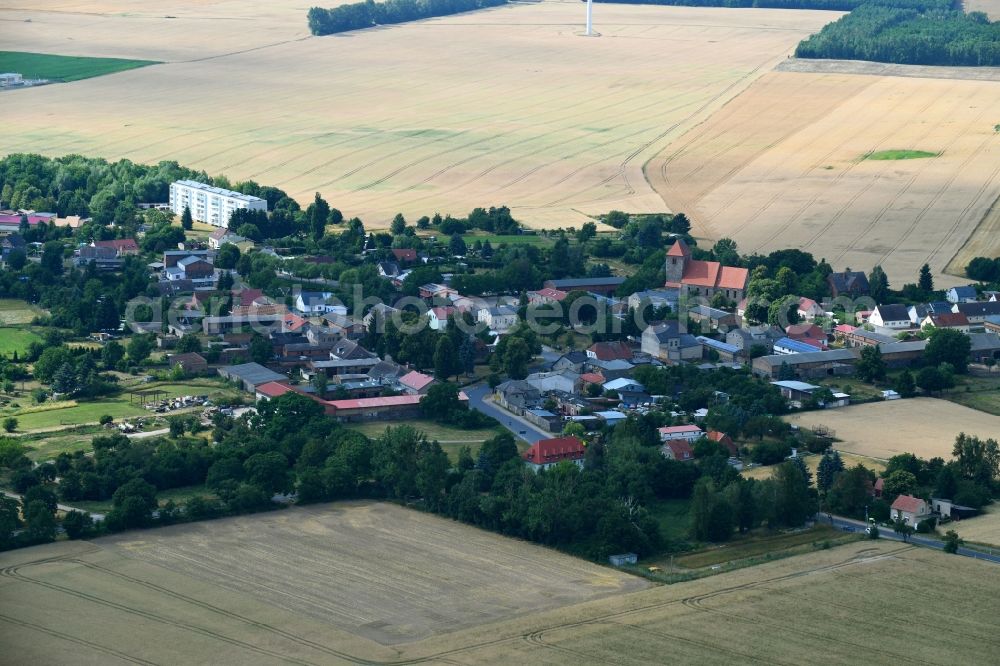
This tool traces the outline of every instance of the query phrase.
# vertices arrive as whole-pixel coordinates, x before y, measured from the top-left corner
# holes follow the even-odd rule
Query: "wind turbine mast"
[[[593,36],[592,8],[593,0],[587,0],[586,7],[586,36]]]

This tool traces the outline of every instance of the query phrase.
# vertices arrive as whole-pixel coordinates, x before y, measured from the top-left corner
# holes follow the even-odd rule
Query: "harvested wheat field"
[[[949,529],[955,530],[966,541],[1000,547],[1000,509],[995,504],[984,507],[981,514],[975,517],[949,523],[947,527],[943,526],[938,531]]]
[[[790,423],[810,428],[821,424],[833,430],[838,441],[834,445],[838,450],[878,459],[887,459],[900,453],[911,453],[923,458],[941,457],[949,460],[957,434],[962,432],[983,438],[996,437],[1000,430],[1000,417],[943,400],[931,398],[913,398],[886,402],[876,402],[836,409],[805,412],[785,417]]]
[[[475,557],[488,560],[472,572],[452,554],[439,561],[412,559],[406,563],[423,580],[429,571],[446,586],[434,605],[411,614],[416,622],[432,613],[461,617],[461,623],[418,642],[386,646],[351,631],[338,614],[318,615],[281,599],[303,590],[361,616],[370,596],[383,600],[382,612],[393,612],[397,585],[405,604],[409,578],[400,575],[397,548],[412,545],[421,553],[442,533],[425,530],[429,517],[417,516],[411,526],[398,526],[391,552],[356,562],[354,572],[339,579],[347,588],[330,587],[322,569],[337,566],[338,538],[327,532],[324,542],[333,552],[287,579],[281,577],[302,545],[321,536],[306,528],[260,560],[261,536],[236,543],[226,540],[232,520],[216,524],[224,537],[206,542],[207,550],[193,554],[199,562],[220,554],[228,567],[233,549],[247,552],[236,568],[258,592],[232,585],[228,577],[208,583],[180,553],[164,563],[146,555],[185,535],[145,532],[93,543],[69,542],[0,554],[0,635],[6,663],[204,663],[221,664],[450,663],[647,664],[669,659],[674,663],[845,663],[988,663],[998,648],[994,622],[1000,603],[993,591],[1000,583],[1000,567],[890,542],[861,542],[690,582],[566,605],[503,620],[468,612],[471,598],[511,599],[529,583],[503,590],[509,547],[478,552]],[[546,557],[521,560],[518,570],[528,582],[555,565],[589,579],[593,572],[622,581],[622,576],[581,562],[552,564],[562,556],[542,550]],[[886,622],[932,626],[946,614],[948,631],[885,632]],[[259,516],[241,519],[266,534],[280,519]],[[575,584],[561,576],[544,588],[565,590]],[[381,523],[359,518],[359,527],[377,530]],[[306,526],[325,510],[311,509]],[[453,526],[465,538],[476,530]],[[302,510],[282,515],[303,518]]]
[[[689,211],[697,234],[712,238],[732,236],[744,252],[763,252],[795,246],[827,260],[837,268],[852,267],[866,270],[880,262],[897,285],[914,279],[916,268],[926,261],[940,274],[980,223],[1000,192],[1000,136],[994,129],[1000,98],[1000,82],[826,73],[772,71],[761,78],[720,112],[647,163],[646,175],[671,208]],[[898,150],[926,151],[937,155],[926,159],[864,160],[867,153]]]
[[[579,37],[584,9],[578,1],[513,4],[489,10],[319,38],[305,36],[306,6],[224,3],[206,5],[176,0],[154,13],[177,15],[178,19],[101,16],[100,22],[182,26],[185,37],[176,44],[168,36],[151,39],[143,30],[121,40],[112,28],[88,31],[85,45],[75,48],[63,36],[91,30],[95,15],[61,10],[67,0],[42,0],[37,10],[7,11],[11,19],[33,18],[26,32],[4,48],[167,60],[164,64],[86,81],[7,92],[0,99],[0,151],[60,155],[69,152],[147,162],[171,160],[212,173],[279,186],[304,202],[318,191],[347,215],[359,215],[368,226],[386,226],[397,211],[411,218],[437,211],[464,214],[476,206],[510,205],[518,218],[538,227],[572,226],[613,208],[637,212],[663,211],[665,203],[644,179],[642,164],[785,57],[798,41],[839,15],[831,12],[601,5],[594,12],[601,38]],[[37,30],[39,22],[59,21],[58,28]],[[120,8],[109,2],[109,15]]]

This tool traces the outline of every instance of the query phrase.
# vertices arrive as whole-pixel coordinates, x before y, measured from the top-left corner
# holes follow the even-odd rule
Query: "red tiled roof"
[[[453,315],[456,309],[452,306],[439,306],[437,307],[431,308],[430,312],[433,312],[435,318],[441,321],[446,320],[449,316]]]
[[[804,338],[819,339],[825,339],[825,335],[821,327],[815,324],[792,324],[787,327],[785,331],[787,337],[797,340],[803,340]]]
[[[400,261],[413,261],[417,259],[417,254],[415,249],[393,249],[392,252],[396,259]]]
[[[303,327],[309,321],[293,313],[288,312],[283,316],[283,329],[290,332],[296,331]]]
[[[270,398],[277,397],[294,390],[293,388],[285,384],[277,382],[267,382],[256,387],[255,392]]]
[[[544,298],[557,301],[562,301],[567,296],[567,292],[552,288],[547,287],[533,292],[533,293]]]
[[[946,313],[948,312],[935,315],[931,315],[932,324],[936,327],[945,327],[968,326],[970,322],[965,314],[961,313]]]
[[[399,382],[405,386],[414,390],[419,391],[434,381],[434,378],[428,375],[415,371],[411,371],[399,379]]]
[[[579,376],[582,382],[594,384],[601,384],[605,383],[605,378],[602,374],[598,373],[585,373]]]
[[[717,288],[742,290],[746,288],[749,272],[746,268],[723,266],[721,269],[717,284]]]
[[[746,288],[749,275],[748,269],[735,267],[723,266],[718,262],[694,260],[688,259],[686,263],[681,281],[683,285],[712,288],[742,290]],[[668,282],[667,286],[671,286]]]
[[[671,452],[675,460],[682,461],[693,459],[693,450],[690,444],[685,440],[671,440],[664,444]]]
[[[847,324],[841,324],[835,327],[834,331],[840,333],[850,333],[856,330],[857,327]]]
[[[524,460],[539,465],[567,460],[579,460],[585,456],[585,448],[582,441],[575,437],[571,436],[540,440],[531,446],[523,455]]]
[[[234,305],[249,305],[264,296],[262,289],[255,289],[247,288],[239,291],[233,291],[234,301]]]
[[[125,239],[119,239],[104,241],[94,241],[93,244],[96,247],[102,247],[113,248],[120,252],[138,252],[139,248],[135,240],[130,238]]]
[[[798,308],[801,310],[809,310],[819,306],[814,300],[802,296],[799,300]]]
[[[623,341],[615,342],[598,342],[593,344],[588,350],[594,354],[596,358],[603,361],[618,360],[629,360],[633,356],[631,348]]]
[[[891,509],[911,513],[918,514],[920,510],[925,504],[922,499],[907,495],[899,495],[891,506]]]
[[[423,396],[417,395],[402,395],[400,396],[394,396],[354,399],[323,401],[327,405],[339,410],[358,409],[412,405],[418,405]],[[459,400],[468,401],[468,396],[463,392],[459,392]]]
[[[683,239],[678,239],[670,248],[667,253],[667,256],[679,256],[690,257],[691,252],[686,243]]]

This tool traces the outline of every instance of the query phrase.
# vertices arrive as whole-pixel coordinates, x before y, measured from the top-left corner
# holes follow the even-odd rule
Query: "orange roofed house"
[[[570,461],[582,468],[584,463],[585,449],[583,442],[578,438],[571,436],[539,440],[526,451],[522,455],[526,465],[536,472],[542,469],[547,469],[563,461]]]
[[[690,295],[710,297],[718,293],[735,302],[739,302],[744,298],[749,276],[748,269],[724,266],[718,262],[695,260],[691,258],[691,250],[682,239],[678,239],[666,254],[666,286],[672,288],[682,288]]]

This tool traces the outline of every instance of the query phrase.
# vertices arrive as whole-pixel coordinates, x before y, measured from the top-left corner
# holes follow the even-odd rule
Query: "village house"
[[[687,310],[688,316],[691,320],[700,324],[707,323],[707,329],[702,325],[702,330],[720,329],[724,330],[737,327],[739,323],[737,315],[705,305],[696,305]]]
[[[253,241],[228,230],[227,228],[222,227],[212,232],[208,239],[208,244],[211,249],[217,250],[226,244],[231,244],[235,246],[244,254],[256,246]]]
[[[300,314],[305,316],[320,315],[331,313],[343,315],[347,315],[347,309],[345,305],[330,303],[328,302],[334,294],[330,292],[301,291],[296,294],[293,307]]]
[[[419,287],[419,296],[423,299],[432,299],[436,298],[447,299],[453,295],[459,295],[456,290],[441,284],[433,283],[428,283]]]
[[[633,293],[628,297],[627,302],[629,308],[637,311],[646,306],[656,309],[667,307],[673,312],[677,311],[679,299],[679,289],[669,289],[649,290]]]
[[[911,305],[908,309],[908,314],[912,324],[917,325],[929,315],[933,314],[952,313],[953,304],[946,301],[937,301],[928,303]]]
[[[381,277],[390,279],[399,277],[401,271],[398,265],[394,262],[390,262],[379,262],[377,265],[377,269],[380,276]]]
[[[661,454],[668,459],[680,462],[689,462],[694,460],[694,453],[689,441],[681,439],[666,441],[661,447]]]
[[[572,370],[560,370],[562,371],[541,372],[529,374],[524,381],[530,384],[540,392],[544,394],[553,391],[560,391],[568,393],[574,393],[578,390],[579,386],[580,375]]]
[[[878,305],[872,312],[868,319],[868,323],[875,327],[876,332],[892,335],[897,332],[907,330],[913,327],[913,322],[911,322],[908,309],[905,305],[897,304],[891,304],[887,305]]]
[[[696,339],[703,349],[703,355],[707,358],[713,358],[717,355],[717,360],[728,363],[737,361],[743,352],[742,348],[731,344],[703,336],[697,336]]]
[[[970,329],[970,324],[965,314],[949,312],[940,314],[929,314],[921,323],[921,329],[946,328],[958,330],[964,333],[968,333]]]
[[[987,317],[996,316],[1000,316],[1000,302],[990,301],[985,302],[958,303],[953,306],[953,312],[964,314],[971,325],[978,326],[983,325]]]
[[[530,304],[535,306],[550,305],[560,302],[568,295],[567,292],[550,288],[545,288],[535,291],[528,291],[527,296]]]
[[[827,283],[830,288],[832,296],[836,298],[843,296],[854,298],[861,296],[868,296],[870,292],[870,287],[866,275],[862,272],[848,269],[840,272],[834,272],[827,276]]]
[[[588,360],[588,356],[584,351],[572,350],[562,356],[554,362],[551,369],[555,371],[562,370],[571,370],[575,372],[582,372]]]
[[[724,447],[728,453],[730,457],[739,457],[739,448],[728,434],[714,430],[710,430],[706,435],[707,439],[717,443]]]
[[[795,340],[785,337],[774,342],[773,351],[774,355],[790,355],[823,351],[820,347],[797,340]]]
[[[890,507],[890,518],[893,520],[901,519],[910,526],[916,527],[919,522],[930,517],[930,509],[925,501],[922,499],[908,495],[899,495]]]
[[[525,409],[538,407],[541,402],[541,392],[531,384],[523,380],[509,380],[496,386],[494,390],[495,401],[502,407],[516,414],[522,413]]]
[[[627,342],[621,341],[607,341],[594,343],[586,350],[586,354],[589,359],[595,359],[603,361],[618,360],[623,360],[630,361],[633,356],[633,351]]]
[[[396,261],[405,264],[416,262],[418,258],[417,251],[411,248],[397,248],[390,250]]]
[[[816,318],[825,316],[826,313],[823,307],[815,301],[802,296],[799,300],[797,313],[800,320],[807,322],[813,322]]]
[[[691,258],[691,250],[682,239],[678,239],[668,250],[665,262],[666,278],[665,286],[669,288],[682,289],[686,294],[710,298],[716,294],[720,294],[735,303],[744,298],[750,272],[745,268],[722,266],[719,262],[695,260]]]
[[[791,324],[786,327],[785,332],[785,337],[796,341],[805,343],[822,350],[827,348],[827,336],[825,331],[818,325],[811,323],[803,323],[801,324]]]
[[[977,301],[978,297],[975,286],[971,285],[955,286],[948,289],[945,294],[947,301],[954,304],[956,303],[973,302]]]
[[[565,461],[570,462],[583,469],[586,449],[582,441],[575,437],[569,436],[547,439],[542,439],[532,445],[522,455],[527,467],[536,472],[546,469]]]
[[[673,363],[679,363],[684,361],[699,360],[702,356],[702,348],[695,336],[680,332],[680,327],[677,321],[671,321],[648,327],[643,331],[641,341],[641,350],[652,357]]]
[[[398,383],[406,393],[414,395],[424,395],[435,382],[433,377],[417,371],[411,371],[398,379]]]
[[[785,337],[781,330],[767,325],[758,325],[733,329],[727,332],[725,342],[738,349],[740,354],[749,359],[752,347],[759,345],[763,350],[765,355],[772,353],[774,341]]]
[[[645,387],[639,382],[624,377],[612,380],[603,384],[602,388],[605,392],[609,391],[617,393],[625,392],[636,393],[645,393]]]
[[[485,323],[489,330],[502,334],[515,327],[518,321],[518,315],[516,310],[510,306],[502,305],[492,307],[485,307],[479,310],[477,314],[477,321]]]
[[[896,338],[864,329],[859,327],[856,328],[852,327],[852,331],[842,336],[846,346],[851,347],[864,347],[896,342]]]
[[[448,325],[448,319],[454,315],[456,311],[453,306],[438,306],[428,309],[426,316],[429,322],[429,327],[433,330],[442,331],[446,329]]]
[[[661,442],[667,442],[677,440],[684,440],[688,442],[693,442],[705,435],[704,431],[699,427],[695,425],[680,425],[676,426],[670,426],[660,427],[658,430]]]
[[[192,353],[185,353],[172,355],[168,357],[168,363],[171,368],[178,367],[184,374],[195,375],[202,374],[207,370],[208,366],[206,359],[198,353],[190,352]]]

